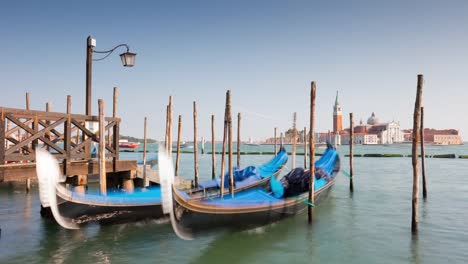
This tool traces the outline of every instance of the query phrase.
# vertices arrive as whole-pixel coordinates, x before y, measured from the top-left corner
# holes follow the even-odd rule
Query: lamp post
[[[109,50],[105,51],[95,51],[94,48],[96,45],[96,40],[89,36],[88,35],[87,42],[87,49],[86,72],[86,115],[92,115],[91,104],[92,77],[92,62],[102,60],[108,57],[115,50],[120,47],[126,47],[126,52],[120,54],[121,60],[124,67],[133,67],[135,63],[135,59],[136,53],[131,53],[128,45],[124,44],[120,44]],[[93,53],[107,54],[103,58],[93,59]]]

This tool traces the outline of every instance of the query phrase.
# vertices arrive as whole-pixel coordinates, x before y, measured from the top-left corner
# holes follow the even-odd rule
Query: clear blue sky
[[[192,101],[198,102],[199,136],[210,137],[210,114],[216,114],[217,136],[221,135],[225,91],[231,88],[234,113],[242,112],[242,140],[272,137],[274,126],[284,131],[292,124],[292,112],[298,112],[298,127],[308,126],[310,81],[317,80],[317,132],[332,129],[332,108],[335,94],[338,89],[344,114],[344,125],[348,126],[348,113],[353,111],[357,121],[367,119],[373,110],[381,121],[399,120],[403,128],[411,128],[417,73],[425,74],[423,100],[425,107],[426,127],[459,129],[466,134],[468,127],[466,120],[468,91],[468,1],[165,1],[132,2],[126,1],[5,1],[0,9],[0,46],[2,62],[0,66],[1,106],[23,108],[26,90],[31,92],[32,109],[44,109],[46,102],[51,102],[54,111],[65,111],[66,95],[72,95],[73,113],[85,113],[85,53],[86,37],[91,34],[97,41],[96,50],[106,50],[120,43],[127,43],[137,54],[137,65],[133,68],[121,67],[118,51],[106,60],[93,63],[93,113],[97,114],[97,98],[105,99],[107,115],[112,115],[112,86],[119,86],[119,116],[123,118],[122,133],[142,137],[144,115],[149,119],[149,137],[163,139],[165,110],[169,95],[174,95],[174,121],[180,113],[183,117],[183,139],[192,139]]]

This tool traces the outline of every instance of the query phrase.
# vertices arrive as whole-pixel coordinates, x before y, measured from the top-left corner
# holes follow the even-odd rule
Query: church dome
[[[373,111],[371,117],[368,118],[367,123],[369,125],[375,125],[379,124],[379,121],[377,117],[375,117],[375,113]]]

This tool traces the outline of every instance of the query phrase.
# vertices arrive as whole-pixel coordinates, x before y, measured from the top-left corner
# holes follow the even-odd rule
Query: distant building
[[[400,126],[399,122],[394,121],[386,123],[380,123],[374,112],[367,120],[367,124],[363,124],[361,119],[360,124],[354,127],[354,131],[355,135],[360,135],[362,143],[355,140],[354,143],[359,144],[387,144],[402,143],[404,140],[404,133],[400,130]],[[349,128],[342,133],[349,134]],[[342,144],[349,144],[343,141]],[[349,138],[346,140],[349,141]]]
[[[378,144],[379,142],[378,136],[374,134],[358,133],[354,133],[354,137],[353,144],[373,145]],[[349,139],[350,135],[349,134],[341,136],[341,143],[344,145],[348,145],[349,143]]]
[[[429,143],[440,145],[451,145],[456,144],[454,145],[462,144],[462,138],[460,134],[459,136],[459,131],[455,129],[451,129],[439,130],[435,129],[425,128],[424,131],[424,142]],[[404,135],[405,141],[412,141],[412,129],[404,130]]]

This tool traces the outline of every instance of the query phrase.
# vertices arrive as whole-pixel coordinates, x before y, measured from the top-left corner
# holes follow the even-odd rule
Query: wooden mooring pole
[[[277,127],[275,127],[274,130],[274,151],[276,157],[277,154]]]
[[[293,117],[293,127],[292,144],[292,169],[296,168],[296,148],[297,134],[296,123],[297,117],[296,112],[294,112]]]
[[[106,195],[107,191],[106,176],[106,171],[105,142],[105,126],[104,105],[104,101],[101,99],[98,100],[99,114],[99,168],[100,190],[101,195]]]
[[[224,119],[223,138],[221,162],[221,188],[220,186],[221,198],[222,198],[224,194],[225,176],[225,159],[226,145],[228,130],[228,124],[227,126],[228,121],[227,116],[228,100],[229,90],[228,90],[226,95],[225,112]]]
[[[169,122],[168,127],[168,153],[171,158],[172,158],[172,138],[173,120],[173,96],[170,96],[169,99],[168,118]]]
[[[120,125],[119,120],[116,125],[113,128],[113,132],[112,143],[114,146],[115,151],[115,155],[113,159],[113,167],[114,171],[117,171],[117,162],[119,159],[119,150],[120,130]],[[117,108],[118,92],[117,87],[114,87],[113,92],[113,119],[117,118]],[[128,184],[130,184],[133,189],[133,184],[133,180]]]
[[[182,118],[180,114],[178,117],[178,129],[177,146],[176,159],[175,172],[175,176],[179,176],[178,171],[179,171],[180,153],[181,135],[182,122]]]
[[[423,195],[423,199],[426,199],[427,197],[426,179],[425,162],[425,158],[424,139],[424,107],[421,107],[420,112],[421,110],[420,128],[421,156],[421,163],[422,175]]]
[[[280,148],[284,147],[283,146],[283,133],[280,133]]]
[[[211,139],[212,147],[212,179],[215,179],[216,177],[216,159],[215,134],[215,117],[213,113],[211,116],[211,123],[212,141]]]
[[[144,136],[143,155],[143,181],[144,187],[150,186],[149,185],[149,181],[147,177],[146,167],[147,159],[147,121],[147,117],[145,117],[144,120]]]
[[[413,119],[413,131],[412,154],[413,178],[412,206],[412,211],[411,230],[413,234],[417,233],[418,229],[418,203],[419,189],[418,168],[419,170],[418,161],[418,146],[420,133],[419,129],[420,129],[422,93],[423,83],[423,75],[418,75],[417,90],[415,102],[414,114]]]
[[[312,225],[313,219],[313,205],[315,201],[314,196],[315,167],[314,161],[315,155],[315,140],[314,136],[315,122],[315,108],[316,88],[316,84],[314,80],[311,84],[311,93],[310,100],[311,98],[310,107],[310,117],[309,140],[309,151],[310,155],[309,156],[310,178],[309,191],[308,200],[309,204],[308,209],[308,223]]]
[[[205,152],[205,139],[202,135],[201,140],[201,154],[203,155]]]
[[[349,146],[350,148],[349,153],[350,179],[350,185],[349,187],[351,192],[353,192],[354,188],[353,183],[353,152],[354,134],[354,126],[353,113],[351,113],[349,114],[350,118],[350,129]]]
[[[197,132],[197,112],[196,103],[194,100],[193,105],[193,114],[194,134],[194,172],[194,186],[195,188],[198,187],[199,178],[198,171],[198,151]]]
[[[240,153],[241,141],[240,136],[241,118],[241,113],[238,113],[238,118],[237,135],[237,167],[240,167]]]
[[[29,92],[26,92],[26,110],[30,110],[30,96]],[[30,189],[30,179],[29,177],[26,181],[26,192],[29,193]],[[18,130],[18,141],[19,141],[23,140],[21,138],[21,130]]]
[[[166,153],[169,153],[169,122],[169,105],[167,105],[166,108],[166,122],[165,139],[165,147]]]
[[[308,157],[307,148],[308,147],[307,140],[307,129],[308,128],[304,127],[303,134],[304,153],[304,169],[308,168],[307,167],[307,155]]]
[[[230,90],[228,90],[227,99],[228,106],[227,104],[228,113],[227,118],[228,116],[228,146],[229,156],[228,160],[229,182],[229,191],[232,197],[234,195],[234,191],[233,170],[233,160],[232,153],[233,155],[232,145],[233,141],[232,134],[232,124],[231,103],[231,99]]]

